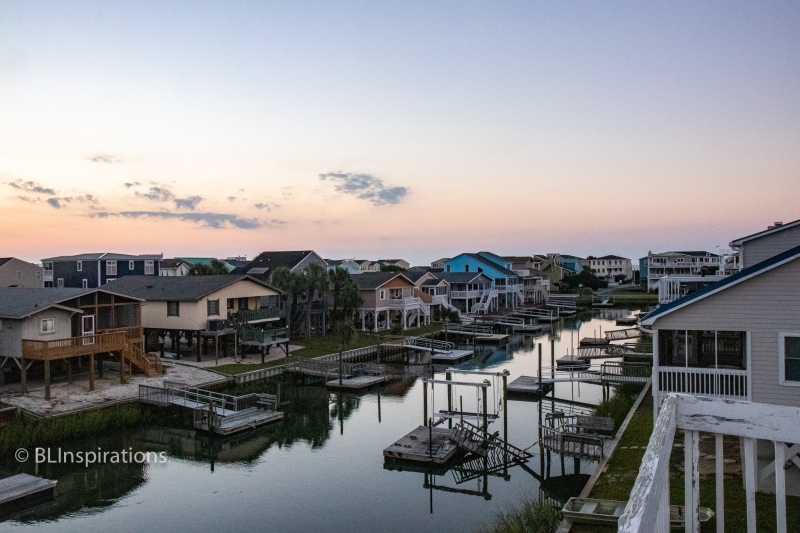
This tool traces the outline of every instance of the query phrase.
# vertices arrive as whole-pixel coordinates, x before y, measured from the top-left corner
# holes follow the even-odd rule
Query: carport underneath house
[[[30,371],[42,376],[45,386],[45,399],[49,399],[52,373],[60,374],[72,383],[73,367],[84,369],[84,363],[88,362],[89,389],[94,390],[95,373],[103,377],[104,361],[116,359],[119,363],[121,382],[125,379],[124,373],[127,362],[131,371],[136,368],[147,375],[154,375],[161,371],[160,362],[146,356],[142,350],[141,299],[120,295],[104,289],[50,288],[31,288],[9,287],[0,289],[0,318],[3,324],[0,330],[0,382],[5,381],[5,371],[18,369],[23,392],[27,392],[27,383]]]

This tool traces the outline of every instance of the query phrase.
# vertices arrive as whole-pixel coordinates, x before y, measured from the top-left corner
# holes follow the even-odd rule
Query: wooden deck
[[[442,364],[456,364],[468,360],[474,356],[474,352],[471,350],[453,350],[450,352],[438,352],[432,355],[432,362]]]
[[[579,346],[588,346],[609,345],[609,340],[604,337],[599,338],[593,337],[584,337],[579,341]]]
[[[383,450],[385,458],[406,461],[440,464],[446,463],[458,453],[459,449],[457,445],[450,440],[452,430],[441,428],[431,428],[424,426],[420,426]]]
[[[488,335],[476,335],[474,338],[476,343],[491,344],[500,345],[509,343],[510,336],[506,334],[490,334]]]
[[[225,417],[220,420],[219,426],[214,428],[214,432],[221,435],[229,435],[241,431],[257,427],[283,419],[283,413],[279,411],[266,411],[254,407],[237,412],[231,416]]]
[[[22,473],[0,480],[0,506],[5,506],[14,502],[21,503],[32,497],[52,498],[54,495],[54,490],[58,482]]]

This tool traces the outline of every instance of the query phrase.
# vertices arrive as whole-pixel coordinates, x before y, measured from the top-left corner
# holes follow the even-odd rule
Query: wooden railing
[[[618,523],[618,531],[624,533],[668,533],[670,529],[670,458],[677,428],[684,431],[684,475],[678,476],[684,478],[686,533],[699,532],[699,492],[700,488],[699,453],[700,432],[713,433],[715,438],[716,502],[715,512],[717,531],[725,531],[725,489],[723,436],[728,435],[742,438],[742,448],[747,532],[752,533],[773,527],[780,533],[787,533],[785,464],[797,453],[796,448],[788,448],[785,443],[800,443],[800,408],[673,394],[666,398],[656,422],[628,503]],[[775,479],[776,519],[771,525],[758,523],[756,513],[756,493],[759,480],[774,474]],[[756,458],[756,443],[758,439],[772,441],[774,449],[774,461],[758,472]]]
[[[140,369],[147,377],[151,377],[163,374],[163,368],[161,359],[156,355],[147,354],[135,343],[127,340],[125,341],[126,349],[124,353],[129,362]]]
[[[727,399],[748,400],[748,374],[746,370],[681,367],[659,367],[657,381],[657,400],[661,402],[668,393],[682,393],[700,396],[708,396]]]
[[[129,327],[122,327],[107,329],[103,330],[99,332],[100,334],[107,333],[117,333],[121,332],[125,334],[125,338],[134,341],[141,341],[143,336],[143,330],[142,326],[133,326]]]
[[[114,333],[106,333],[48,341],[28,340],[22,339],[22,355],[24,359],[45,360],[53,360],[86,355],[124,350],[125,346],[126,332],[116,332]]]

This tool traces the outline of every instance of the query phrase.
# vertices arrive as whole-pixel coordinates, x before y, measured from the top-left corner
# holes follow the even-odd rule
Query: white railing
[[[487,290],[471,290],[469,291],[450,291],[451,299],[466,299],[481,298]]]
[[[703,276],[697,275],[693,276],[681,275],[670,275],[659,278],[658,283],[659,304],[664,304],[669,303],[688,294],[697,290],[703,286],[718,282],[726,277],[721,275],[713,275]]]
[[[655,381],[656,385],[655,389],[657,402],[661,401],[670,393],[681,393],[725,399],[742,400],[749,400],[748,372],[745,370],[677,367],[658,367],[658,374]]]
[[[407,297],[403,298],[394,298],[388,300],[388,307],[392,309],[402,309],[416,307],[422,303],[420,298],[416,297]]]
[[[684,473],[685,509],[685,532],[699,532],[699,495],[700,485],[699,462],[699,432],[713,433],[715,438],[716,502],[715,512],[717,532],[725,532],[724,457],[723,435],[728,435],[742,438],[743,469],[748,533],[754,533],[768,526],[757,522],[755,495],[759,479],[774,474],[776,506],[776,532],[787,533],[785,464],[797,453],[794,449],[787,449],[786,443],[800,443],[800,408],[784,406],[697,397],[692,395],[674,394],[667,397],[655,425],[628,503],[618,523],[618,531],[622,533],[668,533],[670,529],[670,457],[677,428],[684,431]],[[756,459],[756,444],[758,439],[773,441],[774,461],[758,474]]]
[[[43,281],[50,282],[52,282],[54,278],[53,270],[44,270],[43,273]]]
[[[525,285],[519,284],[510,284],[508,285],[495,285],[495,289],[499,293],[511,293],[515,292],[522,291]]]

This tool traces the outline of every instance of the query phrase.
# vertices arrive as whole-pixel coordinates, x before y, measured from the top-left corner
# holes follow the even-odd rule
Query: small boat
[[[617,526],[619,517],[623,514],[628,502],[622,501],[572,497],[568,500],[562,511],[564,518],[573,523]],[[672,528],[685,527],[685,506],[671,505],[670,510],[670,522]],[[700,523],[707,522],[715,513],[708,508],[702,506],[699,510],[699,519]]]
[[[586,359],[575,356],[568,355],[556,360],[557,370],[562,371],[572,371],[585,370],[590,369],[591,363]]]

